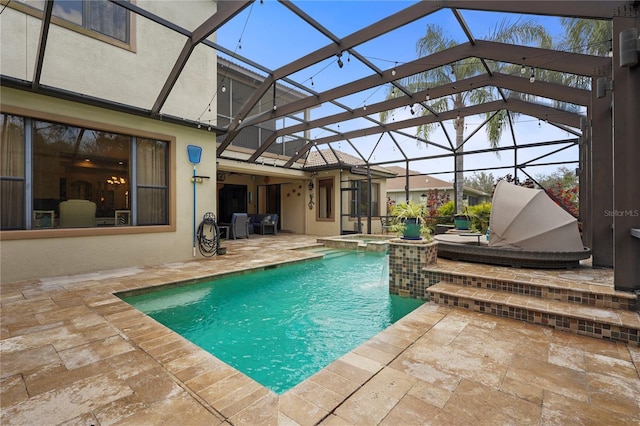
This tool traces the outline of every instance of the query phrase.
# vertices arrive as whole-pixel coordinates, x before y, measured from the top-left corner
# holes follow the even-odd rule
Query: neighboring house
[[[430,191],[436,190],[450,200],[454,200],[454,188],[452,183],[422,173],[417,171],[409,170],[408,177],[408,188],[409,200],[416,202],[423,202]],[[407,202],[407,177],[406,169],[398,166],[392,166],[386,168],[396,173],[396,177],[387,181],[387,201],[391,203]],[[463,199],[466,206],[476,205],[486,201],[490,201],[490,195],[476,189],[468,187],[463,187]]]

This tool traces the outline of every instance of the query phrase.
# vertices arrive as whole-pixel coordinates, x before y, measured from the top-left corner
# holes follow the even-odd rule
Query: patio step
[[[603,339],[622,342],[628,344],[640,345],[640,316],[637,312],[626,309],[596,306],[568,301],[556,300],[549,297],[537,297],[532,295],[444,282],[439,282],[427,289],[431,301],[435,303],[467,309],[475,311],[551,327],[560,330]]]
[[[547,277],[532,278],[526,281],[502,277],[498,277],[479,274],[472,274],[447,270],[425,268],[424,272],[428,275],[428,282],[433,284],[443,282],[479,289],[496,290],[513,294],[558,301],[598,308],[609,308],[625,310],[636,312],[640,310],[637,297],[634,293],[617,291],[607,285],[598,285],[587,282],[579,282],[575,280],[564,282],[555,282]]]

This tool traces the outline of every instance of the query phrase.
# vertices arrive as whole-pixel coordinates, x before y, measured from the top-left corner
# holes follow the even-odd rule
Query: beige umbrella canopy
[[[560,252],[571,251],[580,251],[584,249],[577,225],[577,219],[558,206],[543,190],[526,188],[500,181],[497,185],[493,196],[490,223],[490,237],[489,246],[527,250]]]

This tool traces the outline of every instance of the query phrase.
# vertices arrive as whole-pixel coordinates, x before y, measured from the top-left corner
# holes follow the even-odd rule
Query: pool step
[[[442,281],[428,288],[430,300],[436,303],[475,311],[552,327],[556,329],[597,338],[622,342],[628,344],[640,345],[640,315],[633,310],[578,303],[574,300],[557,300],[547,293],[546,297],[539,297],[523,293],[479,286],[464,285]],[[588,301],[594,298],[583,295],[582,300]],[[635,300],[631,305],[636,306]]]
[[[333,249],[329,248],[328,250],[323,253],[323,258],[326,259],[331,259],[341,257],[348,255],[353,252],[351,252],[346,250]]]

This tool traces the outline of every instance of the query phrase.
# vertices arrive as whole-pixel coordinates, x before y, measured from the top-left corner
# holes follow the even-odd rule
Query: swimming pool
[[[388,289],[387,256],[377,253],[360,253],[334,250],[321,259],[250,273],[225,277],[206,282],[121,298],[276,393],[283,393],[375,335],[419,306],[423,301],[390,295]]]

